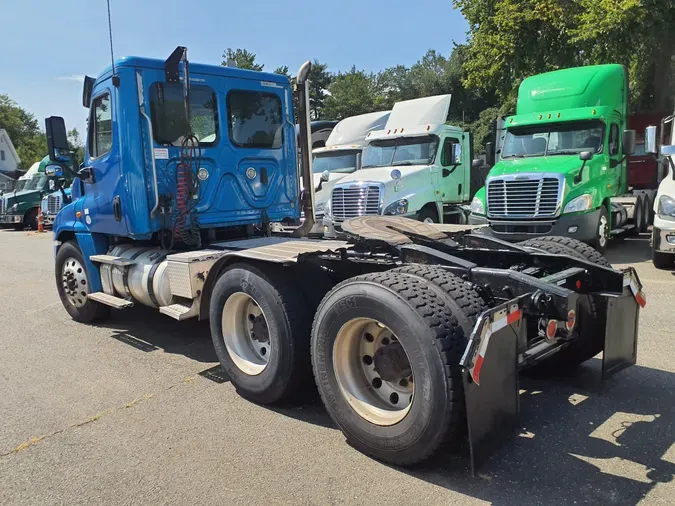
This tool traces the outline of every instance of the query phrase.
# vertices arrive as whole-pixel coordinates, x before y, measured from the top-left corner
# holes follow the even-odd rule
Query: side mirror
[[[623,153],[626,157],[634,154],[636,147],[636,134],[635,130],[624,130],[623,135],[623,141],[622,143]]]
[[[581,151],[579,155],[580,160],[585,161],[590,161],[593,157],[594,156],[592,152],[588,151]]]
[[[457,143],[451,143],[450,146],[450,154],[449,152],[450,157],[451,165],[457,165],[461,164],[461,145]]]
[[[48,153],[51,161],[58,161],[59,154],[64,151],[69,152],[69,147],[66,128],[64,119],[61,117],[53,116],[45,119],[45,123],[48,147]]]
[[[675,156],[675,145],[662,145],[660,151],[661,155],[666,156]]]
[[[93,89],[95,81],[95,78],[90,77],[85,75],[83,86],[82,104],[85,108],[89,108],[90,106]]]
[[[485,146],[486,150],[486,165],[490,167],[494,166],[496,157],[495,154],[495,143],[493,142],[487,142]]]
[[[57,165],[48,165],[45,169],[45,175],[51,178],[58,178],[63,177],[63,169],[61,166]]]
[[[322,182],[328,182],[330,178],[330,174],[328,170],[326,170],[321,174],[321,178],[320,178]]]
[[[480,169],[483,165],[483,161],[480,159],[474,159],[472,162],[472,169]]]
[[[645,154],[654,155],[658,153],[657,144],[657,126],[648,126],[645,130]]]

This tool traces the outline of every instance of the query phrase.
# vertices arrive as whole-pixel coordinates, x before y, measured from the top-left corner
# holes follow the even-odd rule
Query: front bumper
[[[481,232],[502,240],[516,242],[544,236],[568,236],[584,242],[590,242],[596,238],[600,209],[584,213],[569,215],[563,215],[553,220],[506,220],[492,219],[482,216],[473,214],[469,215],[469,225],[490,225],[480,230]]]
[[[652,238],[654,251],[658,252],[675,254],[675,228],[660,228],[654,225]]]
[[[0,224],[21,224],[23,221],[23,217],[24,216],[20,215],[2,214],[4,215],[0,215]]]

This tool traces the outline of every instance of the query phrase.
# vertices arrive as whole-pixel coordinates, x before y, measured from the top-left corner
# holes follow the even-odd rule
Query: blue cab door
[[[82,212],[81,218],[91,232],[122,236],[126,236],[128,231],[124,210],[126,198],[125,186],[121,169],[121,152],[119,132],[117,128],[116,99],[116,89],[109,78],[95,85],[91,99],[86,151],[84,165],[90,168],[93,175],[92,181],[84,182],[85,195],[78,211]]]

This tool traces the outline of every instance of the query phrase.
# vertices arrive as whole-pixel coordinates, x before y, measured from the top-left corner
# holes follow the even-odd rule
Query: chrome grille
[[[47,199],[47,214],[56,214],[60,211],[61,205],[61,195],[49,195]]]
[[[378,215],[380,210],[381,186],[374,184],[356,184],[348,186],[340,187],[335,187],[332,192],[331,201],[331,214],[336,221],[343,221],[350,218],[368,215]]]
[[[488,181],[487,188],[487,197],[488,215],[492,217],[536,218],[543,217],[552,217],[558,215],[562,184],[562,180],[557,177],[535,176],[530,176],[526,179],[519,175],[519,179],[513,178],[493,179]]]

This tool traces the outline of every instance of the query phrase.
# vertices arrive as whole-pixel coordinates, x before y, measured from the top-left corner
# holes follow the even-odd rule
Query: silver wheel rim
[[[598,238],[598,242],[602,248],[607,244],[607,235],[608,221],[606,216],[601,216],[599,222]]]
[[[396,337],[389,328],[377,321],[369,318],[356,318],[344,324],[337,334],[333,348],[333,366],[340,391],[348,403],[357,414],[369,422],[379,426],[391,426],[403,420],[409,412],[414,398],[414,380],[408,357]],[[403,351],[409,373],[402,371],[402,376],[396,379],[384,380],[376,368],[384,354],[393,350]]]
[[[430,224],[434,224],[435,222],[432,218],[428,217],[423,220],[423,223]]]
[[[224,342],[230,357],[234,363],[243,373],[253,376],[261,374],[266,368],[269,362],[272,351],[267,320],[258,303],[248,294],[238,291],[229,297],[224,306],[222,316],[222,329]]]
[[[78,260],[74,257],[70,257],[63,263],[61,280],[64,291],[68,300],[74,307],[81,308],[86,304],[89,291],[88,281],[85,270]]]

